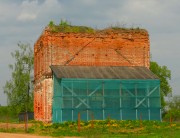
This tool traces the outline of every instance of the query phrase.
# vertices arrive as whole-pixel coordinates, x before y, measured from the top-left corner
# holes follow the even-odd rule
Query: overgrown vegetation
[[[30,126],[28,130],[29,130],[29,133],[41,135],[48,135],[56,137],[63,136],[72,136],[93,137],[99,137],[97,138],[106,137],[157,137],[164,137],[171,138],[169,137],[178,138],[180,134],[180,123],[165,122],[153,121],[149,121],[133,120],[135,121],[129,120],[123,120],[121,121],[108,119],[103,121],[97,120],[92,120],[87,122],[83,121],[80,122],[80,126],[78,129],[78,121],[74,122],[68,122],[60,123],[48,124],[40,122],[33,122],[33,125]],[[12,129],[12,128],[8,130],[11,132],[16,132],[14,131],[20,132],[20,129]],[[2,129],[1,127],[0,131],[6,131],[6,128]]]
[[[16,122],[17,124],[18,120],[18,117],[16,113],[15,114],[14,110],[11,110],[13,109],[7,106],[0,106],[0,122]]]
[[[165,112],[165,117],[163,118],[167,120],[170,119],[173,121],[180,121],[180,96],[174,96],[172,99],[167,102],[167,104],[166,108],[167,108]]]
[[[132,26],[128,27],[127,24],[123,23],[118,23],[114,24],[110,25],[111,26],[106,29],[111,29],[117,31],[124,31],[129,32],[127,31],[141,32],[146,32],[147,34],[147,31],[146,30],[141,28],[137,26]]]
[[[53,21],[50,21],[49,25],[48,25],[51,31],[55,33],[59,32],[68,33],[94,33],[95,31],[93,28],[84,26],[75,26],[71,25],[68,21],[61,20],[60,24],[59,25],[55,25]]]
[[[90,27],[84,26],[75,26],[71,25],[71,23],[65,20],[66,21],[62,20],[61,20],[59,24],[60,25],[54,25],[56,24],[52,21],[50,21],[48,27],[49,25],[50,30],[54,33],[60,32],[65,33],[93,33],[101,31],[113,30],[116,31],[128,31],[126,32],[131,31],[139,32],[141,31],[146,32],[146,30],[144,29],[142,29],[138,27],[131,27],[129,28],[123,25],[124,26],[120,25],[111,25],[110,27],[100,30],[94,29]]]

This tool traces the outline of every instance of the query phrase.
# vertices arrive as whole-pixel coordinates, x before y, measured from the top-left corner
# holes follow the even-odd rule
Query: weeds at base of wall
[[[80,128],[78,128],[78,121],[72,122],[71,121],[62,123],[46,123],[34,121],[30,121],[29,124],[28,130],[26,133],[39,135],[48,136],[52,136],[54,137],[65,136],[96,137],[100,138],[103,137],[103,138],[110,137],[136,137],[140,138],[149,137],[165,137],[170,138],[168,137],[174,138],[178,137],[180,134],[180,123],[170,122],[149,121],[131,120],[112,120],[108,119],[103,121],[99,120],[84,121],[80,121]],[[24,124],[18,124],[16,125],[21,125],[21,127],[15,128],[11,128],[11,126],[10,122],[8,127],[7,129],[6,124],[2,127],[0,128],[0,132],[17,133],[25,133],[24,128]]]
[[[180,135],[180,123],[174,123],[170,124],[169,122],[149,121],[142,121],[142,125],[140,121],[124,120],[125,121],[112,120],[105,120],[107,121],[94,120],[92,125],[92,121],[84,122],[86,121],[81,121],[80,126],[80,131],[78,131],[78,122],[70,122],[58,123],[50,124],[39,122],[34,122],[32,126],[28,128],[28,133],[42,135],[48,135],[56,137],[59,136],[74,136],[93,137],[120,137],[118,136],[125,137],[154,137],[173,137],[173,138]],[[13,129],[9,131],[12,132],[20,132],[20,130]]]

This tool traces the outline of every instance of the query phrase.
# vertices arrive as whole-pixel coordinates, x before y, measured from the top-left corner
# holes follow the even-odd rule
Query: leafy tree
[[[10,64],[9,67],[12,71],[11,78],[9,81],[7,81],[3,89],[4,89],[4,93],[7,95],[8,99],[8,105],[13,108],[14,113],[19,114],[17,113],[23,112],[28,110],[29,111],[33,110],[33,96],[31,91],[30,93],[30,87],[31,83],[30,82],[31,78],[30,78],[33,68],[33,63],[34,59],[33,55],[33,51],[30,46],[30,44],[26,44],[18,43],[18,49],[11,53],[11,56],[15,59],[15,63],[14,64]]]
[[[167,103],[167,112],[165,116],[166,119],[169,119],[170,117],[175,121],[180,120],[180,96],[175,96],[168,102]]]
[[[169,81],[171,78],[171,71],[165,66],[161,66],[157,64],[159,63],[152,61],[150,63],[150,70],[159,77],[160,81],[160,85],[161,101],[161,105],[163,109],[165,106],[165,102],[164,97],[171,93],[172,93],[172,89],[169,83]]]

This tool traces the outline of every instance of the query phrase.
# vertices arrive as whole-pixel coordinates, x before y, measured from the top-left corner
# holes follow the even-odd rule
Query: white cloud
[[[61,3],[59,2],[57,1],[59,0],[45,0],[45,2],[40,6],[39,7],[39,14],[42,18],[42,16],[45,17],[53,16],[61,13],[62,9]]]
[[[146,0],[148,1],[140,0],[136,0],[132,1],[127,1],[127,3],[125,7],[124,6],[125,10],[129,9],[128,11],[141,14],[149,16],[149,14],[156,14],[156,15],[160,13],[161,12],[161,8],[163,8],[158,4],[160,4],[159,1],[155,0]]]
[[[98,3],[98,1],[96,0],[76,0],[77,3],[80,3],[84,5],[90,5],[88,6],[93,5],[94,5]]]
[[[17,18],[18,20],[23,21],[35,20],[37,17],[39,11],[38,4],[38,0],[34,0],[30,1],[28,0],[24,0],[26,1],[23,1],[20,7],[21,7],[21,11]]]
[[[25,2],[24,0],[20,6],[21,7],[21,11],[19,15],[17,16],[17,20],[22,21],[29,21],[34,20],[38,21],[38,20],[52,17],[58,14],[62,11],[62,8],[60,2],[57,1],[59,0],[45,0],[44,2],[40,3],[38,3],[38,0],[25,0]]]
[[[33,20],[36,19],[37,15],[32,13],[21,13],[18,17],[17,19],[23,21]]]
[[[16,5],[17,4],[11,3],[0,2],[0,19],[1,23],[0,24],[7,21],[7,20],[12,19],[15,17],[16,17],[16,12],[17,14],[18,9]]]

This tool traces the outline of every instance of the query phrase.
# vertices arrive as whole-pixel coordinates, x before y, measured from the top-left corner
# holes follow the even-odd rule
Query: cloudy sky
[[[124,25],[131,27],[139,27],[147,29],[150,36],[150,40],[152,59],[161,65],[165,65],[172,71],[172,77],[170,83],[173,89],[173,95],[180,94],[180,43],[179,45],[180,37],[180,0],[109,0],[0,0],[0,71],[0,105],[6,105],[6,97],[3,93],[3,87],[6,81],[10,79],[11,75],[11,72],[8,67],[8,64],[13,63],[13,60],[10,53],[17,49],[17,43],[21,41],[23,43],[29,43],[33,46],[36,41],[47,24],[52,20],[58,25],[61,19],[67,20],[74,25],[83,25],[95,28],[104,28],[115,24]]]

